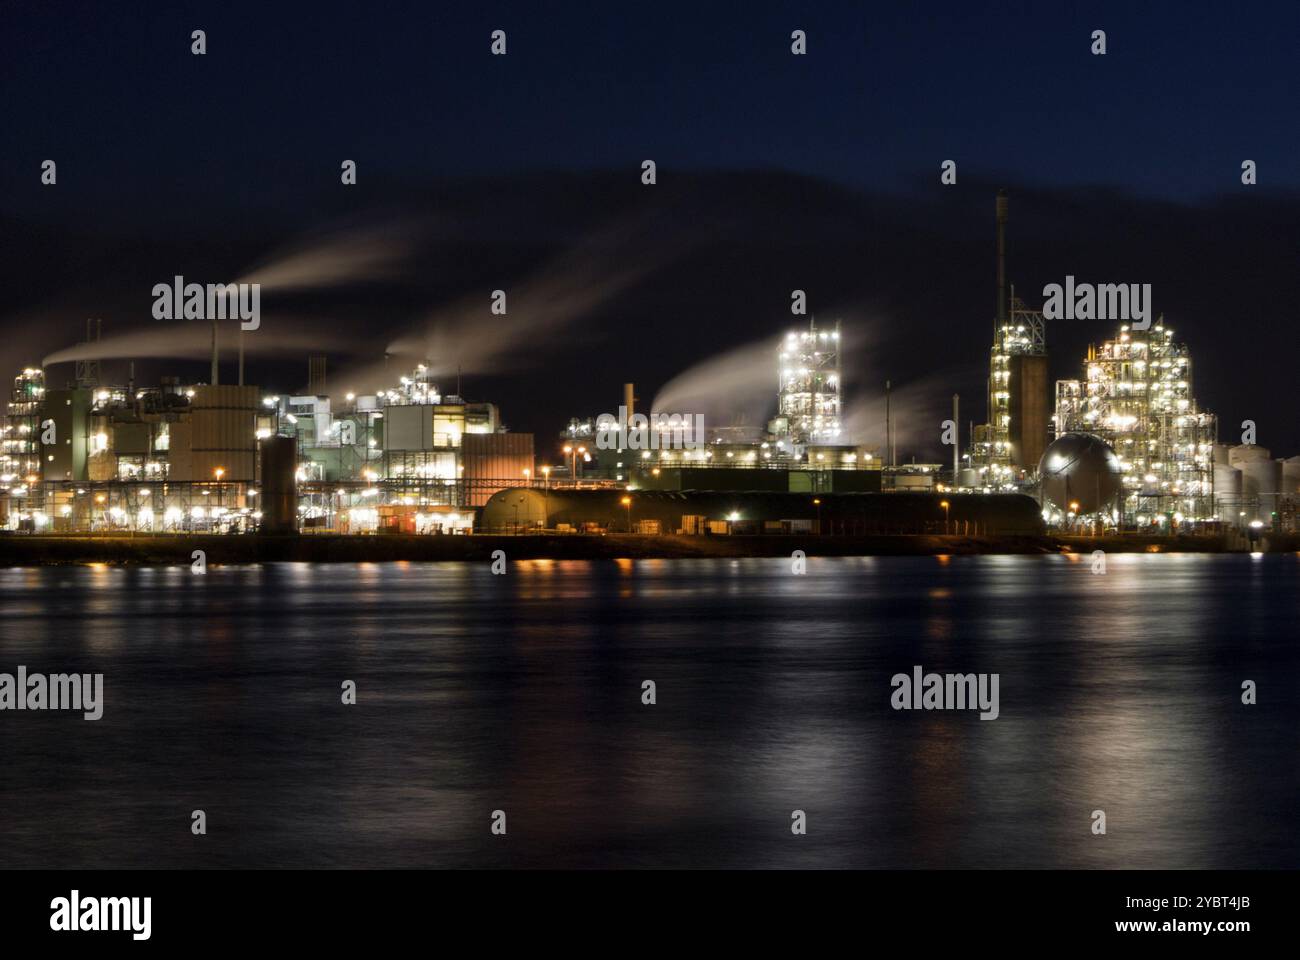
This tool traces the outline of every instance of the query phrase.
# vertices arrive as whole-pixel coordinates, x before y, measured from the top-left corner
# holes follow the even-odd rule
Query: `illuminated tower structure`
[[[999,191],[996,204],[997,228],[997,310],[994,323],[987,390],[988,422],[974,428],[968,453],[965,485],[993,490],[1014,489],[1033,474],[1048,442],[1050,427],[1048,374],[1044,319],[1041,311],[1031,310],[1016,295],[1006,279],[1006,227],[1008,220],[1008,199],[1005,191]]]
[[[1116,338],[1088,348],[1084,379],[1056,382],[1055,433],[1086,432],[1105,438],[1121,459],[1124,521],[1143,525],[1214,517],[1212,456],[1216,424],[1214,416],[1199,409],[1192,390],[1192,360],[1186,346],[1173,339],[1173,330],[1163,324],[1163,316],[1147,331],[1132,330],[1129,324],[1122,325]]]
[[[780,440],[791,443],[796,449],[812,444],[837,444],[842,442],[841,398],[840,324],[837,319],[832,329],[819,329],[812,318],[807,331],[789,331],[778,349],[778,409],[773,432]]]
[[[26,368],[15,378],[3,431],[3,448],[0,454],[0,471],[5,483],[21,482],[40,473],[40,429],[41,411],[44,400],[44,385],[43,372],[37,368]]]
[[[40,510],[43,504],[43,489],[40,484],[41,466],[40,426],[45,397],[43,371],[38,368],[25,368],[15,379],[7,410],[0,429],[0,496],[5,502],[0,507],[0,522],[7,522],[11,509],[19,516],[25,516],[27,511]]]

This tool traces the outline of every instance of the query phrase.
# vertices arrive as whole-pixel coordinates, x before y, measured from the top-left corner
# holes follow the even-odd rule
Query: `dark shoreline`
[[[787,557],[799,549],[809,556],[894,556],[1089,553],[1098,548],[1107,552],[1245,552],[1244,542],[1218,537],[1070,537],[1036,536],[971,537],[924,535],[840,536],[778,535],[709,537],[613,535],[443,536],[201,536],[74,537],[40,535],[0,537],[0,567],[98,563],[118,565],[167,565],[192,563],[192,551],[204,550],[206,562],[214,565],[277,562],[491,561],[493,552],[501,549],[509,560],[538,559],[575,560]],[[1268,537],[1259,548],[1270,553],[1300,550],[1300,538],[1293,535]]]

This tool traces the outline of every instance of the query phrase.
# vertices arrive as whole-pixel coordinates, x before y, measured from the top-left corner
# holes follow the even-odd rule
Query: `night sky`
[[[1010,277],[1031,304],[1068,273],[1091,282],[1151,282],[1156,308],[1191,347],[1198,398],[1232,439],[1248,417],[1276,456],[1300,452],[1294,393],[1300,235],[1300,6],[1156,4],[577,3],[7,4],[0,13],[0,175],[2,373],[6,376],[80,340],[86,316],[103,317],[105,339],[137,334],[104,365],[115,380],[133,357],[141,381],[165,372],[203,378],[203,361],[150,358],[179,331],[150,317],[152,285],[180,273],[197,282],[263,281],[263,329],[249,338],[250,379],[278,392],[303,386],[308,352],[329,354],[332,388],[375,389],[384,351],[428,355],[449,387],[459,365],[468,397],[498,401],[511,428],[551,435],[571,416],[614,411],[621,382],[633,379],[644,401],[695,366],[788,329],[790,289],[805,288],[818,318],[841,319],[857,345],[846,364],[849,402],[878,441],[876,402],[886,376],[901,387],[901,455],[935,459],[951,393],[963,394],[963,420],[981,420],[993,307],[993,194],[1011,191]],[[1085,345],[1112,335],[1114,323],[1061,320],[1047,329],[1053,378],[1077,376]],[[774,399],[775,366],[750,364],[748,384]],[[509,292],[509,318],[493,318],[486,308],[492,288]],[[731,385],[736,361],[703,368],[703,379]],[[491,30],[507,31],[508,55],[489,55]],[[809,55],[791,56],[791,30],[807,31]],[[958,185],[940,186],[939,165],[956,160]],[[358,185],[339,183],[342,160],[358,162]],[[1107,31],[1107,56],[1090,55],[1092,30]],[[640,184],[642,160],[658,162],[658,185]],[[1257,161],[1259,184],[1240,184],[1242,160]],[[58,162],[57,186],[39,183],[44,159]],[[191,30],[207,31],[207,55],[191,55]],[[50,367],[53,384],[72,376],[71,364]]]

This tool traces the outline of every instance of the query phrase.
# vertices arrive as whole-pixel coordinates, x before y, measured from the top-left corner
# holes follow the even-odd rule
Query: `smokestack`
[[[634,412],[635,403],[634,388],[634,383],[623,383],[623,405],[626,409],[626,415],[629,421]]]
[[[885,455],[891,467],[895,466],[894,457],[894,448],[892,436],[892,432],[891,409],[890,405],[891,399],[891,382],[887,380],[885,388],[886,412],[886,422]]]
[[[958,485],[959,467],[959,449],[960,445],[959,440],[959,394],[954,394],[952,398],[953,404],[953,410],[952,417],[954,428],[953,463],[953,488],[956,489]]]
[[[1009,215],[1007,191],[1003,189],[998,192],[996,203],[997,269],[997,319],[999,327],[1007,321],[1006,250],[1006,227]]]
[[[314,396],[324,396],[326,389],[326,356],[310,356],[309,363],[308,394]]]
[[[217,322],[214,316],[212,320],[211,341],[211,366],[210,379],[211,385],[215,386],[219,385],[218,346],[218,333]]]

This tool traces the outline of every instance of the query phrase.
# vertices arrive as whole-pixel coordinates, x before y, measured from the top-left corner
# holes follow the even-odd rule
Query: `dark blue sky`
[[[149,289],[175,274],[227,281],[326,230],[340,230],[365,253],[411,231],[421,235],[390,272],[300,298],[265,291],[265,343],[292,328],[331,334],[331,370],[365,367],[414,327],[470,323],[495,286],[519,291],[520,330],[533,331],[525,291],[600,289],[600,296],[573,306],[564,334],[529,342],[531,366],[475,365],[464,337],[441,338],[442,363],[465,367],[476,398],[499,400],[513,427],[549,433],[572,415],[604,411],[624,378],[637,380],[649,395],[699,360],[786,329],[790,288],[807,287],[815,308],[870,333],[868,352],[845,373],[858,398],[876,396],[884,379],[916,384],[917,436],[930,437],[954,389],[980,419],[993,300],[992,195],[1002,185],[1012,190],[1011,277],[1027,300],[1069,272],[1095,281],[1154,282],[1157,305],[1194,351],[1198,397],[1229,426],[1249,416],[1280,455],[1300,449],[1292,392],[1300,235],[1300,4],[588,2],[520,3],[9,3],[0,12],[0,185],[2,375],[75,342],[87,316],[103,316],[106,334],[151,329]],[[1058,324],[1048,331],[1053,377],[1077,376],[1083,349],[1113,332],[1107,325]],[[273,359],[250,346],[253,377],[277,391],[301,387],[302,350]],[[649,192],[637,180],[642,159],[659,163],[660,185]],[[358,186],[339,185],[341,160],[359,162]],[[489,55],[490,32],[507,30],[508,56]],[[40,185],[40,162],[58,161],[58,187]],[[958,186],[939,186],[939,164],[958,162]],[[1259,185],[1241,186],[1241,160],[1257,161]],[[807,31],[809,55],[791,56],[790,32]],[[208,55],[190,55],[190,32],[207,31]],[[1107,31],[1107,56],[1090,54],[1092,30]],[[647,268],[633,282],[616,276],[628,264]],[[673,348],[646,350],[650,333]]]
[[[301,186],[333,178],[335,155],[355,158],[366,172],[417,175],[622,166],[651,156],[666,167],[788,169],[860,187],[889,189],[932,176],[941,159],[956,159],[962,172],[1056,185],[1105,183],[1179,200],[1233,189],[1241,159],[1256,159],[1265,183],[1300,188],[1296,140],[1298,4],[1163,3],[589,3],[569,1],[519,3],[91,3],[6,5],[2,59],[8,191],[29,205],[32,156],[61,158],[68,194],[110,179],[126,197],[163,181],[178,194],[223,184],[252,204],[267,185]],[[192,58],[187,34],[198,26],[208,31],[209,54]],[[810,37],[807,57],[789,54],[789,33],[797,26]],[[487,56],[490,30],[508,32],[508,56]],[[1091,56],[1089,34],[1098,27],[1107,31],[1109,54]]]

